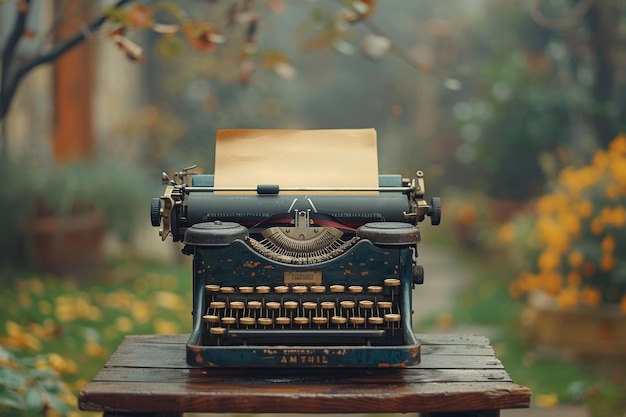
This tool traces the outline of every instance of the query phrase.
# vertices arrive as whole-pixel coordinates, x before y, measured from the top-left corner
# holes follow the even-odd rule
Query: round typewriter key
[[[292,289],[293,292],[297,294],[307,293],[307,287],[305,286],[293,286]]]
[[[345,317],[339,316],[334,316],[331,318],[331,322],[334,324],[340,324],[338,325],[344,324],[348,321],[347,320]]]
[[[232,317],[223,317],[221,320],[223,324],[232,325],[232,324],[236,324],[237,321],[236,318]]]
[[[220,290],[220,286],[215,284],[209,284],[205,285],[205,290],[208,292],[217,292]]]
[[[250,309],[259,309],[262,307],[262,303],[259,301],[250,301],[247,303],[247,307]]]
[[[239,287],[239,292],[242,293],[253,293],[254,291],[254,287],[246,286],[241,286],[243,287]]]
[[[355,302],[354,301],[346,300],[340,302],[341,307],[345,309],[350,309],[354,308],[355,304]]]
[[[274,289],[275,292],[278,293],[287,293],[289,291],[289,287],[287,286],[276,286]]]
[[[266,326],[272,325],[273,321],[271,318],[262,317],[264,318],[260,318],[257,320],[259,325]]]
[[[217,327],[211,327],[209,331],[210,331],[210,334],[217,335],[224,335],[226,331],[226,329],[225,328]]]
[[[240,310],[244,308],[245,305],[244,302],[240,301],[233,301],[229,303],[229,307],[232,309]]]
[[[331,285],[330,287],[330,291],[334,293],[340,293],[345,291],[345,286],[343,285]]]
[[[278,317],[275,319],[275,323],[279,325],[289,325],[291,321],[292,320],[288,317]]]
[[[383,287],[381,286],[368,286],[368,292],[373,293],[380,293],[383,291]]]
[[[267,302],[266,305],[267,308],[271,310],[276,310],[280,308],[281,306],[282,305],[278,302]]]
[[[219,316],[215,315],[204,315],[202,319],[203,319],[204,322],[211,323],[219,323]]]
[[[284,307],[287,309],[297,309],[299,305],[299,303],[295,301],[288,301],[284,302]]]
[[[294,319],[294,323],[298,325],[307,325],[309,322],[309,318],[307,317],[295,317]]]
[[[235,291],[234,287],[220,287],[220,292],[224,293],[225,294],[231,294],[235,292]]]
[[[349,322],[352,324],[359,325],[361,325],[365,323],[365,319],[364,317],[360,317],[354,316],[349,318]]]
[[[326,287],[324,286],[322,286],[314,285],[310,287],[310,291],[314,293],[322,293],[326,291]]]
[[[271,290],[272,289],[268,286],[257,286],[256,288],[256,292],[258,293],[265,294],[270,292]]]
[[[325,301],[321,303],[321,305],[322,309],[329,310],[331,310],[335,308],[336,307],[336,303],[335,302]]]
[[[393,278],[389,278],[384,280],[384,285],[387,286],[392,287],[399,286],[401,282],[399,281],[401,280]]]
[[[329,318],[316,316],[312,318],[312,323],[318,325],[327,324]]]
[[[388,309],[392,308],[393,302],[381,301],[377,303],[377,307],[383,309]]]
[[[239,320],[240,324],[243,325],[248,326],[253,325],[257,322],[256,321],[254,318],[250,317],[241,317]]]
[[[210,308],[215,309],[223,309],[226,307],[226,303],[221,301],[214,301],[210,303]]]
[[[315,302],[304,302],[303,304],[303,308],[306,310],[313,310],[317,309],[318,304]]]
[[[372,316],[374,317],[369,317],[368,320],[369,323],[375,325],[379,325],[383,324],[384,320],[382,317],[376,317]]]
[[[352,293],[360,293],[363,291],[363,287],[361,286],[349,286],[348,289],[349,292]]]
[[[374,302],[370,300],[360,300],[359,302],[359,306],[360,308],[369,309],[373,308],[374,304]]]
[[[389,314],[385,314],[384,319],[387,322],[399,322],[401,317],[400,318],[400,314],[390,313]]]

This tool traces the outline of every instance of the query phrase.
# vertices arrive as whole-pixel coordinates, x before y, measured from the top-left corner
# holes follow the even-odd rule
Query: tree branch
[[[6,42],[2,58],[2,72],[0,82],[0,119],[1,121],[6,113],[6,90],[10,71],[14,53],[17,46],[24,33],[31,0],[24,0],[21,6],[17,5],[18,11],[15,24]]]
[[[100,27],[108,20],[108,16],[102,15],[89,24],[86,31],[81,31],[73,37],[62,43],[53,47],[51,50],[37,57],[17,70],[9,82],[7,74],[6,82],[2,83],[2,91],[0,107],[0,120],[3,120],[8,113],[11,101],[22,78],[37,66],[50,62],[81,43],[86,39],[86,33],[95,31]],[[134,0],[118,0],[113,8],[121,7]],[[3,72],[3,80],[5,80],[4,70]],[[31,2],[29,0],[24,1]]]

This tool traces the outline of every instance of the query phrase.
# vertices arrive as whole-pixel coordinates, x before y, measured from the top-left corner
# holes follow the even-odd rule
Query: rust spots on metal
[[[256,268],[262,263],[258,261],[248,261],[244,263],[243,266],[247,268]]]

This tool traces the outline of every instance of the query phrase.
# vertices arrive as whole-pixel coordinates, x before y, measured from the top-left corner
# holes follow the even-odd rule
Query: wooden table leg
[[[102,417],[183,417],[183,413],[166,413],[152,412],[148,413],[128,412],[104,412]]]
[[[476,410],[478,411],[454,412],[444,412],[424,413],[420,413],[420,417],[500,417],[500,410]]]

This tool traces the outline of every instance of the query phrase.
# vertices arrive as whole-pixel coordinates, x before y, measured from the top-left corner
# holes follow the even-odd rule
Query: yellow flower
[[[469,226],[475,223],[477,217],[476,210],[473,205],[464,204],[460,206],[456,216],[456,221],[459,225],[464,226]]]
[[[552,393],[553,394],[545,394],[537,395],[535,402],[538,407],[545,408],[553,408],[557,406],[559,402],[558,397],[557,395]]]
[[[617,137],[612,140],[608,148],[610,153],[626,154],[626,134],[622,133],[620,133]]]
[[[172,321],[161,319],[157,319],[154,324],[155,331],[158,333],[175,333],[179,332],[179,328],[178,324]]]
[[[40,351],[42,347],[41,342],[38,338],[29,332],[24,330],[21,326],[11,320],[5,322],[7,336],[0,339],[0,345],[15,349],[27,349],[33,351]]]
[[[614,236],[609,234],[605,236],[601,243],[601,247],[603,252],[613,252],[615,249],[615,240]]]
[[[516,235],[516,231],[514,226],[510,223],[503,223],[498,230],[498,240],[501,244],[506,245],[510,245],[514,240]]]
[[[566,211],[559,213],[558,218],[559,223],[563,227],[564,231],[573,236],[579,235],[581,230],[580,226],[580,222],[578,216],[574,212],[570,211]]]
[[[610,200],[617,200],[620,196],[620,186],[617,184],[608,184],[605,188],[605,196]]]
[[[137,301],[132,307],[131,312],[134,319],[141,324],[145,324],[151,319],[152,313],[150,306],[145,302],[141,301]]]
[[[614,256],[613,255],[609,253],[604,253],[600,261],[600,269],[606,272],[610,271],[614,269],[616,264],[616,260]]]
[[[538,219],[535,226],[536,231],[542,243],[548,247],[563,252],[569,247],[569,238],[565,229],[557,222],[552,218],[543,216]]]
[[[584,259],[584,255],[580,251],[576,250],[571,252],[570,253],[568,257],[568,265],[573,268],[579,268],[583,263]]]
[[[591,222],[590,226],[590,230],[593,235],[598,236],[602,233],[604,226],[602,220],[599,218],[594,218]]]
[[[586,287],[581,292],[580,297],[582,302],[588,306],[592,307],[596,307],[600,303],[601,299],[601,295],[600,291],[594,288]]]
[[[99,344],[95,342],[91,341],[89,341],[85,343],[84,347],[85,351],[89,356],[96,357],[106,357],[107,355],[106,349]]]
[[[548,272],[556,270],[560,265],[560,255],[556,251],[550,250],[544,250],[538,258],[537,264],[540,272]]]
[[[115,325],[121,332],[126,333],[130,332],[133,328],[133,324],[132,320],[127,317],[118,317],[115,321]]]
[[[567,287],[560,292],[557,297],[557,304],[560,309],[572,309],[578,305],[579,297],[578,289],[575,287]]]
[[[596,152],[592,158],[592,165],[596,167],[597,168],[602,169],[606,168],[609,164],[610,160],[607,152],[601,149],[597,151]]]
[[[581,278],[580,274],[576,272],[570,272],[567,277],[568,279],[568,285],[572,286],[576,286],[580,285],[582,279]]]
[[[588,200],[583,200],[579,203],[578,208],[578,213],[581,218],[585,219],[590,217],[593,213],[593,204]]]
[[[540,275],[542,287],[548,293],[552,295],[556,295],[561,291],[562,285],[562,277],[559,273],[553,272],[548,273],[544,273]]]

